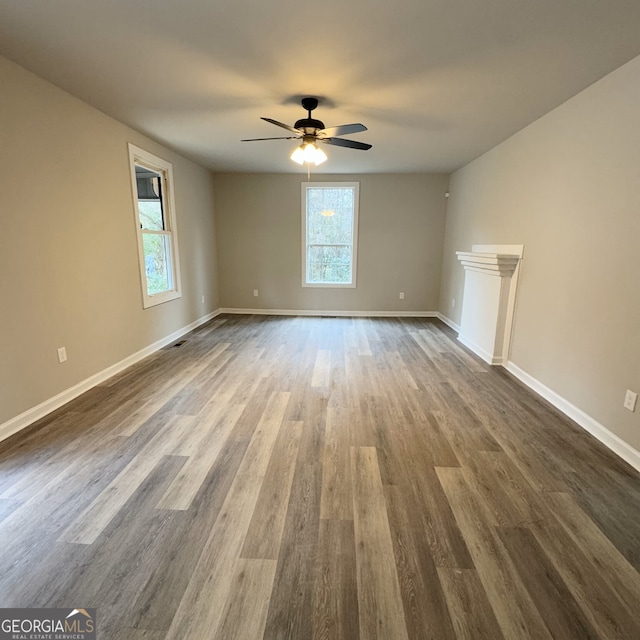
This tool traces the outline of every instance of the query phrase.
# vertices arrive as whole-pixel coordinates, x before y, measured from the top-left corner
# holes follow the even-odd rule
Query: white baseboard
[[[480,357],[486,362],[491,365],[503,365],[505,360],[501,357],[496,357],[494,356],[459,332],[458,341],[460,342]]]
[[[461,327],[449,318],[442,314],[443,313],[438,312],[437,317],[444,323],[452,329],[458,333],[460,333],[461,329]]]
[[[171,343],[220,314],[221,310],[219,309],[206,315],[186,326],[99,372],[19,415],[0,425],[0,441],[5,439],[25,428],[97,385]]]
[[[282,309],[252,309],[230,308],[223,308],[219,312],[230,314],[257,315],[294,316],[311,316],[316,317],[325,316],[348,317],[408,317],[425,318],[438,317],[437,312],[425,311],[366,311],[332,310],[304,310]]]
[[[528,387],[541,396],[587,431],[621,458],[640,472],[640,452],[624,441],[583,411],[528,374],[512,362],[506,362],[505,368]]]

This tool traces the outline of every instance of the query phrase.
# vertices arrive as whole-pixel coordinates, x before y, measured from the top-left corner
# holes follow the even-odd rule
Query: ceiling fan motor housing
[[[294,125],[294,128],[302,130],[306,134],[314,134],[315,132],[325,128],[324,122],[311,118],[302,118],[304,119],[297,120]]]
[[[311,97],[306,97],[301,100],[302,107],[309,112],[307,118],[300,119],[294,124],[294,128],[299,129],[308,135],[313,135],[318,131],[325,128],[324,122],[311,118],[311,112],[317,108],[319,102],[317,98]]]

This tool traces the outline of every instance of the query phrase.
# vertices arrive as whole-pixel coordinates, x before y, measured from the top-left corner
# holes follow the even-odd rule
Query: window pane
[[[310,283],[330,283],[349,284],[351,281],[351,246],[321,246],[315,245],[308,247],[307,259],[307,281]]]
[[[139,217],[141,228],[148,230],[164,230],[163,217],[161,201],[140,201],[139,199],[138,204]]]
[[[352,240],[354,209],[354,194],[352,188],[308,188],[307,193],[307,243],[312,244],[351,244]]]
[[[171,289],[170,274],[171,257],[169,236],[162,234],[153,234],[143,233],[143,244],[148,295],[154,295]]]
[[[140,229],[157,230],[166,230],[165,224],[163,206],[162,181],[162,174],[146,167],[136,164],[135,169]]]

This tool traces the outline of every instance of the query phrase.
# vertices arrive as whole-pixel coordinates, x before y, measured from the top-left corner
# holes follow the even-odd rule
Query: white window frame
[[[356,288],[357,264],[358,234],[359,202],[359,182],[302,182],[301,189],[302,213],[302,248],[302,287],[317,288]],[[307,240],[307,190],[311,188],[352,188],[354,191],[354,211],[352,231],[351,274],[351,283],[313,283],[307,282],[308,249]]]
[[[143,308],[147,308],[173,300],[181,297],[181,287],[176,219],[175,211],[174,186],[172,164],[130,143],[128,143],[132,189],[133,211],[137,238],[141,287],[143,300]],[[165,229],[161,231],[142,230],[138,210],[138,193],[135,168],[136,164],[159,173],[163,178],[163,187],[161,191],[163,201],[164,223]],[[171,260],[168,266],[171,288],[160,293],[149,295],[148,291],[143,239],[145,232],[167,236],[170,244]]]

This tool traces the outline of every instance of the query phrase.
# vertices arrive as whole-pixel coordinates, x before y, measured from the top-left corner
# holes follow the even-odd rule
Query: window
[[[141,280],[144,308],[181,297],[173,190],[173,177],[171,164],[129,143],[129,149],[134,207],[134,214],[137,233]]]
[[[302,287],[356,287],[356,279],[359,183],[340,182],[330,183],[321,182],[317,183],[306,182],[302,184],[302,262],[303,266]]]

